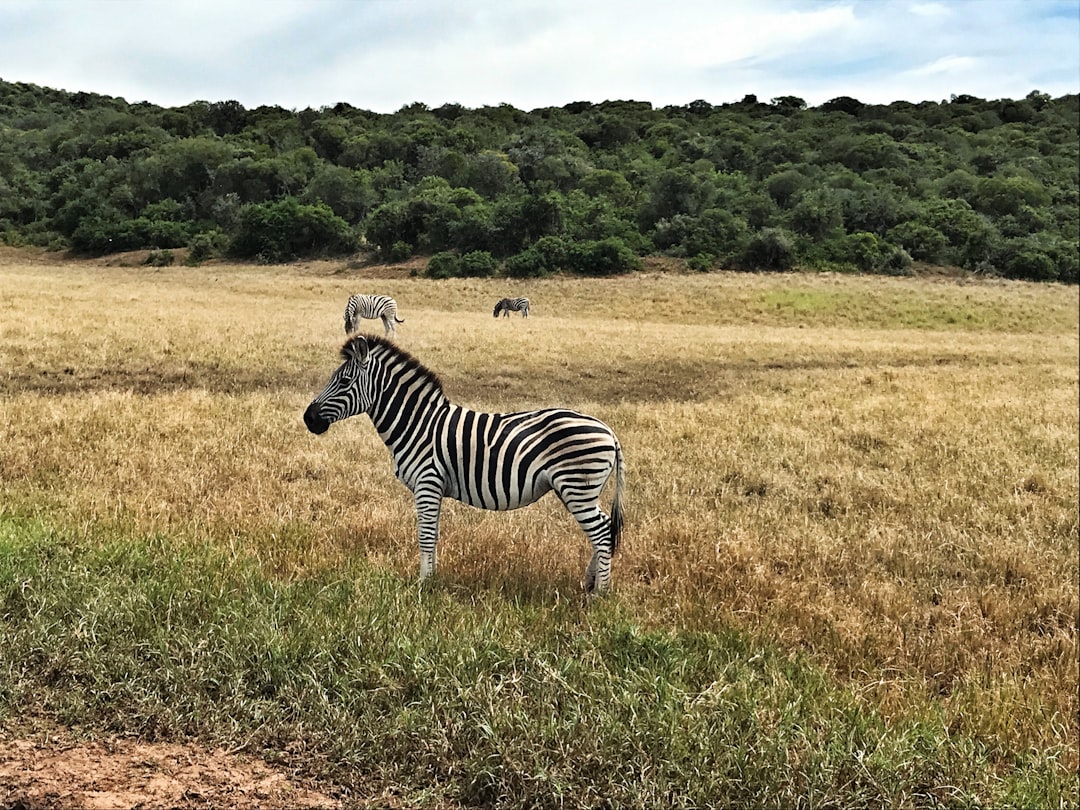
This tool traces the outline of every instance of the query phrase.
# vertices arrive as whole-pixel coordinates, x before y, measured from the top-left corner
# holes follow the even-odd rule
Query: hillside
[[[436,276],[540,276],[559,271],[599,276],[636,269],[644,256],[674,257],[694,270],[803,268],[895,274],[910,273],[913,262],[957,266],[988,275],[1076,283],[1080,274],[1080,139],[1080,100],[1075,94],[1054,99],[1035,90],[1022,99],[987,100],[963,95],[939,102],[869,105],[844,96],[810,109],[796,96],[658,108],[640,101],[579,102],[528,111],[513,108],[409,105],[392,114],[377,114],[342,103],[321,109],[245,108],[235,101],[199,102],[176,108],[0,81],[0,242],[99,255],[128,250],[186,250],[191,263],[217,256],[270,262],[370,252],[387,261],[432,256],[428,272]]]

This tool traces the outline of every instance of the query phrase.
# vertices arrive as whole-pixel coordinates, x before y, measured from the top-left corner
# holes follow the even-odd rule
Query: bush
[[[489,251],[472,251],[462,255],[460,263],[460,274],[469,277],[489,277],[495,275],[498,269],[498,263]]]
[[[508,276],[516,278],[523,278],[543,276],[566,267],[569,259],[569,249],[565,241],[559,237],[551,236],[543,236],[527,249],[508,258],[505,263],[505,271]]]
[[[223,252],[227,246],[228,240],[224,233],[217,229],[200,233],[193,236],[188,243],[188,255],[185,263],[191,265],[196,265]]]
[[[1025,248],[1020,250],[1003,262],[1004,274],[1009,278],[1039,281],[1047,281],[1056,280],[1059,274],[1058,269],[1052,258],[1042,251],[1031,248]]]
[[[527,278],[545,275],[548,271],[542,255],[534,248],[530,247],[529,249],[509,257],[505,262],[505,271],[508,276],[515,278]]]
[[[386,260],[392,262],[400,262],[405,261],[413,255],[414,249],[412,245],[404,241],[397,241],[392,244],[389,250],[384,253]]]
[[[899,245],[915,259],[931,263],[941,262],[946,255],[949,247],[947,237],[936,229],[923,223],[910,221],[900,223],[889,230],[887,234],[888,241],[893,244]]]
[[[441,279],[461,276],[461,259],[451,251],[445,251],[434,254],[429,259],[425,274],[428,278]]]
[[[451,251],[442,251],[431,256],[424,273],[425,277],[440,279],[459,277],[489,277],[495,275],[498,270],[498,262],[488,251],[472,251],[460,256]]]
[[[301,256],[346,254],[356,249],[357,241],[348,224],[323,203],[306,205],[293,198],[285,198],[274,202],[248,205],[241,210],[229,249],[229,255],[239,258],[256,258],[269,262],[287,261]]]
[[[779,271],[788,270],[794,265],[796,258],[794,241],[789,233],[779,228],[766,228],[751,237],[739,260],[738,264],[744,269],[752,270],[757,269]]]
[[[833,257],[838,260],[848,262],[860,271],[871,273],[881,273],[891,275],[904,275],[909,272],[912,264],[912,258],[905,250],[880,239],[874,234],[867,232],[859,232],[845,236],[839,243],[841,254]]]
[[[686,260],[687,268],[700,272],[706,272],[712,269],[715,264],[715,257],[710,254],[700,253]]]
[[[615,237],[611,237],[602,240],[578,243],[569,250],[568,262],[571,269],[580,274],[594,276],[613,275],[639,269],[641,265],[640,259],[622,240]]]
[[[151,251],[143,261],[144,265],[159,267],[168,266],[172,265],[175,261],[175,256],[172,251],[167,250],[159,250]]]

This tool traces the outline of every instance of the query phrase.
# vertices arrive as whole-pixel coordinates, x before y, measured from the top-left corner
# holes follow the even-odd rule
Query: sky
[[[508,104],[524,111],[582,101],[636,100],[662,107],[702,100],[718,105],[754,94],[763,102],[779,96],[798,96],[813,106],[843,95],[868,103],[941,101],[962,93],[988,99],[1022,98],[1035,89],[1053,96],[1080,92],[1080,0],[508,0],[0,0],[0,79],[77,92],[84,91],[172,107],[199,101],[237,101],[248,109],[268,104],[296,110],[346,104],[386,114],[418,101],[433,108],[452,103],[471,108]]]

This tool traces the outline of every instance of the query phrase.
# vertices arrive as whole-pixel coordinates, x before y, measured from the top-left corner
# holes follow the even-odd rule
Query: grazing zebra
[[[493,315],[497,318],[501,313],[508,318],[511,311],[517,312],[521,312],[523,317],[528,317],[530,303],[528,298],[502,298],[495,306]]]
[[[585,573],[586,590],[604,592],[609,585],[611,558],[618,547],[623,523],[622,499],[624,464],[620,444],[610,428],[593,417],[558,408],[516,413],[480,413],[448,401],[438,377],[388,339],[371,336],[353,336],[341,349],[342,362],[325,388],[308,406],[302,418],[311,433],[324,434],[332,423],[365,412],[393,456],[395,476],[413,492],[417,515],[421,581],[434,574],[442,498],[451,497],[469,505],[492,510],[511,510],[531,504],[552,489],[584,531],[594,551]],[[614,471],[616,484],[610,519],[600,507],[599,497]]]
[[[344,315],[346,334],[352,334],[358,327],[361,319],[381,319],[384,325],[385,335],[397,336],[395,323],[404,323],[404,320],[397,317],[397,305],[393,298],[383,295],[353,295],[348,300]]]

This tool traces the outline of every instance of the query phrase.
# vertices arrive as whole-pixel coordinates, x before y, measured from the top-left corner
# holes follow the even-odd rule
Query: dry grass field
[[[422,280],[401,270],[320,263],[283,267],[224,266],[151,268],[6,253],[0,260],[0,515],[37,516],[59,526],[152,535],[254,557],[268,576],[288,583],[362,561],[410,580],[418,570],[412,502],[366,417],[354,418],[315,438],[304,429],[300,414],[338,363],[344,302],[352,292],[386,292],[399,301],[398,342],[439,375],[452,400],[491,411],[564,404],[605,419],[621,439],[628,464],[627,529],[615,564],[613,601],[644,627],[690,633],[735,631],[820,668],[889,724],[936,717],[945,733],[975,741],[990,771],[1004,774],[1025,756],[1048,764],[1074,792],[1078,758],[1078,412],[1080,303],[1077,288],[984,279],[649,273],[612,279]],[[534,611],[582,601],[580,582],[589,551],[579,529],[551,498],[522,511],[495,514],[446,503],[440,548],[440,584],[465,595],[499,594]],[[528,295],[532,316],[494,320],[491,306],[503,295]]]

